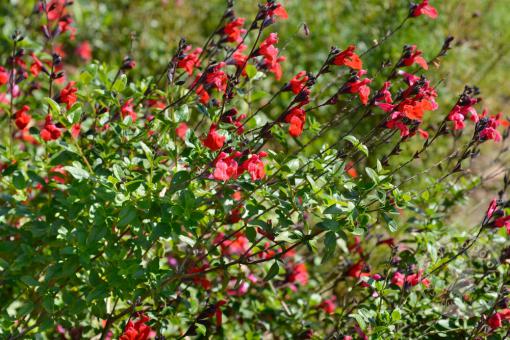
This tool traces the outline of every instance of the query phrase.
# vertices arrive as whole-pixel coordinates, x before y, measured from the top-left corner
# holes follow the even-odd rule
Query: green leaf
[[[380,183],[379,182],[379,177],[375,170],[372,169],[366,166],[365,171],[372,181],[376,184]]]
[[[360,151],[367,156],[369,155],[368,148],[358,140],[355,136],[349,135],[343,138],[348,141]]]
[[[64,169],[68,172],[75,178],[79,180],[86,179],[90,177],[90,174],[84,169],[80,167],[74,166],[65,166]]]
[[[113,87],[113,90],[117,92],[121,92],[126,88],[127,82],[127,77],[125,74],[121,74],[119,78],[116,81]]]
[[[23,282],[29,286],[38,286],[39,284],[39,282],[33,278],[29,276],[22,276],[21,278],[22,282]]]
[[[393,232],[397,231],[398,227],[398,226],[394,220],[387,214],[383,212],[382,215],[385,221],[388,225],[390,231]]]
[[[21,190],[26,188],[27,182],[24,176],[21,172],[17,171],[16,171],[13,176],[13,185],[17,188],[15,189]]]
[[[257,69],[254,65],[248,64],[245,69],[246,71],[246,73],[250,79],[253,79],[257,73]]]
[[[279,267],[278,262],[275,261],[271,267],[270,268],[265,278],[263,279],[266,281],[268,281],[275,277],[279,272]]]
[[[196,327],[196,332],[201,335],[203,336],[207,335],[206,334],[207,329],[206,329],[205,325],[204,325],[200,323],[195,323]]]
[[[60,112],[60,108],[59,104],[52,99],[48,97],[44,97],[46,98],[43,98],[43,101],[49,105],[52,114],[53,113],[55,115],[59,115],[61,111]]]
[[[135,208],[131,206],[127,206],[122,209],[119,215],[120,219],[118,224],[120,228],[129,224],[134,221],[137,215]]]

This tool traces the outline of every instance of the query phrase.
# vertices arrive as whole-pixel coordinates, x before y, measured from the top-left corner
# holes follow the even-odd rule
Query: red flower
[[[133,98],[129,98],[122,106],[121,109],[121,113],[123,120],[126,116],[130,116],[133,123],[136,122],[137,118],[137,115],[135,111],[134,113]]]
[[[367,105],[370,93],[370,87],[367,85],[371,83],[371,79],[366,78],[360,79],[359,77],[366,73],[361,70],[356,77],[347,83],[344,92],[356,94],[354,93],[358,94],[361,101],[363,105]]]
[[[362,276],[363,272],[364,269],[366,265],[364,261],[360,260],[354,264],[349,268],[347,272],[347,276],[355,278],[359,278]]]
[[[188,130],[188,127],[186,123],[182,122],[177,126],[177,127],[175,130],[176,134],[180,139],[185,140],[186,135]]]
[[[199,85],[196,89],[195,91],[196,93],[199,97],[200,102],[203,104],[207,104],[209,101],[210,97],[208,92],[204,89],[203,85]]]
[[[217,127],[217,125],[216,124],[212,124],[209,130],[209,132],[205,139],[202,141],[203,145],[210,149],[212,151],[216,151],[222,148],[223,145],[226,139],[226,137],[221,135],[216,131]]]
[[[22,130],[26,128],[30,122],[31,120],[31,116],[27,113],[30,109],[30,107],[26,105],[25,104],[22,108],[15,113],[15,123],[18,128],[18,129]]]
[[[221,121],[227,123],[234,125],[236,128],[236,132],[239,136],[240,135],[244,132],[244,127],[242,121],[246,118],[246,114],[243,114],[239,115],[239,113],[237,109],[233,108],[224,113],[221,118]]]
[[[502,321],[501,314],[497,312],[491,316],[492,317],[488,318],[487,323],[492,329],[496,329],[502,327]]]
[[[62,132],[60,128],[58,128],[54,123],[53,125],[52,119],[50,115],[47,115],[45,119],[45,124],[43,128],[40,133],[41,137],[44,141],[56,140],[61,137]]]
[[[217,89],[221,92],[225,92],[227,84],[227,75],[224,71],[220,71],[221,68],[225,67],[226,63],[224,62],[220,62],[211,69],[207,71],[205,79],[206,84],[211,85]]]
[[[280,80],[282,75],[282,71],[281,67],[280,62],[285,61],[286,58],[282,56],[278,57],[279,51],[274,45],[278,43],[278,37],[277,33],[271,33],[269,37],[264,40],[261,44],[256,54],[263,56],[264,60],[263,66],[271,72],[275,74],[276,80]]]
[[[194,68],[200,66],[200,64],[199,57],[202,52],[202,48],[196,48],[193,52],[187,55],[186,55],[179,60],[177,64],[177,68],[183,68],[190,76],[193,72]],[[185,50],[185,52],[190,50],[192,46],[188,46]]]
[[[238,164],[233,158],[228,156],[228,154],[221,152],[218,156],[215,163],[215,169],[213,173],[213,177],[217,180],[226,181],[232,178],[236,178],[238,171]]]
[[[321,303],[319,307],[323,309],[325,313],[329,314],[333,314],[335,312],[336,308],[336,296],[333,296],[332,298],[325,300]]]
[[[219,233],[216,237],[214,241],[214,245],[220,245],[222,254],[227,255],[242,255],[250,249],[250,242],[244,234],[240,233],[237,234],[234,239],[228,240],[221,242],[225,236],[223,233]]]
[[[77,100],[77,96],[76,93],[78,90],[75,86],[74,88],[75,82],[70,82],[65,88],[61,90],[60,97],[60,102],[62,103],[66,103],[66,107],[68,111],[69,110]]]
[[[295,94],[298,94],[304,89],[309,78],[307,75],[306,71],[301,71],[294,77],[290,80],[289,85],[290,90]]]
[[[0,66],[0,85],[4,85],[4,84],[8,83],[9,79],[9,74],[5,69],[4,67]]]
[[[428,70],[428,65],[426,61],[421,55],[422,55],[422,51],[417,50],[417,49],[415,45],[410,45],[412,46],[406,46],[404,49],[404,54],[399,64],[399,66],[410,66],[416,63],[417,64],[423,68],[423,69]]]
[[[294,137],[297,137],[301,135],[303,130],[306,119],[306,112],[302,109],[298,107],[293,107],[290,111],[285,117],[285,121],[290,124],[289,127],[289,134]]]
[[[250,175],[253,181],[264,178],[265,174],[264,164],[261,158],[267,156],[266,152],[261,152],[258,154],[253,154],[249,156],[249,158],[242,163],[241,168],[242,171],[247,171]]]
[[[421,283],[426,287],[429,287],[430,283],[431,282],[427,279],[422,279],[423,270],[419,270],[418,273],[415,273],[407,276],[397,271],[394,274],[391,281],[392,283],[393,284],[401,288],[403,287],[405,282],[411,286],[415,286]]]
[[[236,42],[238,43],[242,41],[242,34],[246,34],[246,30],[242,28],[245,22],[245,18],[236,18],[236,19],[226,24],[224,28],[223,27],[223,32],[227,37],[227,41],[230,42]]]
[[[347,49],[341,52],[334,58],[333,63],[334,65],[338,65],[339,66],[344,65],[353,69],[357,70],[361,70],[362,68],[362,62],[359,56],[355,53],[354,52],[356,48],[354,45],[350,45]]]
[[[492,140],[498,142],[502,140],[502,137],[499,131],[497,131],[497,128],[500,124],[500,118],[502,114],[500,113],[494,116],[487,117],[488,113],[487,110],[484,110],[481,116],[483,118],[479,122],[479,128],[483,128],[482,129],[479,134],[479,138],[481,141]]]
[[[349,161],[345,166],[345,169],[347,173],[350,177],[354,178],[358,177],[358,173],[356,169],[354,167],[354,163],[353,161]]]
[[[307,264],[301,263],[294,266],[290,269],[290,273],[287,278],[287,281],[292,283],[296,282],[302,284],[300,285],[304,285],[308,284],[309,276],[306,265]]]
[[[33,60],[32,66],[31,64],[30,69],[31,74],[35,77],[37,77],[41,71],[45,68],[42,62],[38,59],[34,53],[31,53],[31,56]]]
[[[76,51],[79,57],[85,61],[90,61],[92,58],[92,49],[90,43],[87,41],[83,41],[77,46]]]
[[[411,8],[411,16],[413,17],[417,17],[421,15],[425,15],[433,19],[437,18],[438,14],[437,10],[429,4],[429,0],[423,0],[422,3],[421,3],[417,5],[413,5]]]
[[[71,136],[76,139],[78,138],[81,130],[81,126],[78,122],[71,127]]]
[[[376,105],[380,106],[382,102],[389,104],[393,102],[392,96],[390,91],[388,90],[391,86],[391,82],[388,81],[384,83],[383,87],[377,94],[374,99],[376,101]]]
[[[138,319],[134,322],[130,320],[127,324],[123,333],[118,340],[147,340],[151,334],[152,330],[146,323],[150,320],[148,316],[141,314]]]
[[[247,45],[241,44],[232,55],[232,59],[227,63],[236,65],[239,68],[243,67],[242,73],[243,77],[247,75],[246,71],[246,67],[248,58],[248,56],[241,54],[247,49]]]
[[[285,8],[279,3],[275,4],[274,4],[272,8],[268,10],[268,16],[272,19],[275,17],[280,17],[283,19],[288,19],[288,14]]]

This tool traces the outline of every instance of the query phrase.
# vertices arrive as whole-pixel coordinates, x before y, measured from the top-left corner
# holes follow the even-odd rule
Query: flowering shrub
[[[451,48],[453,38],[447,37],[437,51],[421,51],[417,45],[405,45],[399,59],[367,65],[364,59],[408,26],[435,19],[442,14],[427,0],[409,6],[406,16],[371,46],[361,50],[353,41],[325,52],[320,68],[291,73],[286,70],[285,47],[278,35],[278,25],[292,16],[280,2],[268,1],[259,5],[251,19],[237,16],[233,1],[229,1],[213,33],[198,47],[182,38],[163,71],[148,77],[137,75],[137,60],[128,54],[114,66],[91,60],[94,52],[88,41],[78,42],[72,0],[38,1],[28,25],[9,37],[9,55],[0,69],[0,95],[2,119],[0,221],[1,333],[7,338],[40,337],[128,339],[212,337],[237,338],[486,338],[509,337],[510,207],[506,192],[510,182],[504,160],[509,123],[502,113],[492,114],[481,104],[480,89],[467,85],[459,95],[447,94],[450,106],[438,106],[440,80],[433,73]],[[459,230],[454,228],[451,217],[474,189],[494,178],[501,184],[488,207],[475,206],[481,221],[467,219]],[[477,173],[475,164],[483,149],[485,162],[494,164],[490,171]],[[73,47],[73,56],[65,55]]]

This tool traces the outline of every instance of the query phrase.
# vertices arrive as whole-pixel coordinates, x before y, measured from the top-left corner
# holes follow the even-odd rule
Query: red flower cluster
[[[403,72],[404,78],[408,85],[408,88],[400,94],[400,103],[396,105],[392,105],[383,99],[387,103],[378,102],[377,105],[385,111],[390,113],[390,118],[386,125],[389,129],[399,129],[401,137],[406,137],[414,134],[417,129],[424,138],[428,138],[428,134],[424,131],[418,128],[423,118],[425,111],[432,111],[437,110],[438,106],[435,100],[437,93],[434,88],[430,86],[430,82],[426,80]],[[389,85],[385,84],[383,90],[388,87]]]
[[[410,286],[415,286],[419,284],[420,283],[424,285],[425,287],[429,287],[430,286],[430,282],[427,278],[422,278],[423,272],[422,268],[417,272],[419,273],[414,273],[409,275],[405,275],[399,272],[395,272],[391,280],[392,284],[393,284],[401,288],[403,288],[405,283],[406,284]]]
[[[277,33],[271,33],[269,37],[264,40],[255,54],[256,56],[259,55],[263,57],[263,61],[262,66],[267,69],[271,72],[275,74],[276,80],[280,80],[282,75],[282,71],[280,63],[286,60],[286,58],[282,56],[278,56],[279,50],[274,45],[278,43],[278,37]]]
[[[471,89],[467,88],[461,96],[454,108],[450,111],[448,119],[454,122],[454,129],[457,130],[464,129],[465,125],[464,121],[467,116],[474,122],[478,122],[479,118],[476,110],[473,106],[482,100],[479,98],[473,98],[471,95]]]
[[[220,244],[220,242],[224,239],[225,235],[223,233],[219,233],[214,240],[214,245],[220,245],[222,254],[225,255],[242,255],[248,251],[250,247],[249,241],[245,235],[241,233],[236,234],[235,238],[224,241]]]

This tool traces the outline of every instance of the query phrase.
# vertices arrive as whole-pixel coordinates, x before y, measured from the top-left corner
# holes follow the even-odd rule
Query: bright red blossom
[[[177,68],[181,68],[183,69],[190,75],[192,74],[195,67],[199,67],[200,66],[200,62],[199,57],[202,52],[202,48],[196,48],[193,52],[183,56],[177,63]],[[185,52],[189,51],[191,48],[191,46],[188,46],[185,50]]]
[[[70,82],[65,88],[61,90],[60,97],[60,102],[64,103],[66,104],[66,108],[69,110],[77,100],[77,96],[76,93],[78,90],[75,86],[74,88],[75,82]]]
[[[9,74],[5,69],[4,67],[0,66],[0,85],[3,85],[8,83],[9,79]]]
[[[290,80],[289,85],[290,90],[295,94],[298,94],[304,89],[309,78],[307,75],[306,71],[301,71],[295,76]]]
[[[29,124],[31,120],[32,117],[27,113],[30,109],[30,107],[26,105],[25,104],[22,108],[15,113],[15,123],[18,128],[18,129],[22,130],[26,128]]]
[[[56,126],[52,121],[51,115],[47,115],[46,117],[44,126],[40,133],[41,137],[44,141],[56,140],[60,137],[62,133],[61,129]]]
[[[271,33],[269,37],[264,40],[261,44],[256,54],[263,56],[263,66],[271,72],[275,74],[276,80],[280,80],[282,75],[282,71],[280,63],[281,62],[285,61],[286,58],[282,56],[278,57],[279,51],[274,45],[278,43],[278,37],[277,33]]]
[[[222,148],[223,145],[226,139],[226,137],[219,134],[216,130],[217,130],[217,126],[216,124],[212,124],[209,130],[208,134],[204,140],[202,141],[203,145],[210,149],[212,151],[216,151]]]
[[[215,169],[213,173],[213,177],[218,180],[226,181],[232,178],[236,178],[238,174],[238,164],[233,158],[233,156],[229,157],[227,153],[221,152],[218,156],[215,163]],[[235,156],[239,156],[240,154],[235,153]]]
[[[354,45],[350,45],[347,49],[341,52],[338,55],[337,54],[333,60],[333,64],[339,66],[343,65],[351,68],[357,70],[361,70],[362,68],[362,62],[359,56],[355,53],[354,52],[356,48]]]
[[[263,151],[258,154],[253,154],[249,156],[249,158],[242,163],[241,168],[243,171],[247,171],[250,175],[253,181],[261,179],[265,177],[265,173],[264,164],[261,158],[268,155]]]
[[[130,98],[122,105],[121,110],[121,114],[123,119],[127,117],[127,116],[131,117],[131,119],[133,123],[136,122],[137,118],[137,115],[135,111],[134,112],[133,98]]]
[[[141,314],[138,319],[134,322],[131,320],[128,322],[123,333],[118,340],[147,340],[151,335],[152,329],[146,323],[150,320],[148,316]]]
[[[245,18],[236,18],[236,19],[226,24],[222,32],[226,35],[228,43],[229,42],[236,42],[238,43],[242,41],[242,34],[246,34],[246,30],[242,28],[245,22]]]
[[[295,107],[290,110],[290,111],[285,117],[285,121],[290,124],[289,125],[289,134],[294,137],[297,137],[301,135],[303,130],[306,119],[306,112],[302,109],[299,107]]]
[[[426,70],[428,70],[428,65],[426,61],[421,55],[422,55],[422,51],[417,50],[416,45],[411,45],[413,46],[406,46],[404,50],[404,55],[399,65],[402,66],[410,66],[414,64],[417,64],[421,67]]]
[[[432,6],[429,4],[429,0],[423,0],[420,4],[416,5],[414,5],[411,9],[411,16],[413,17],[417,17],[423,15],[427,16],[433,19],[437,18],[438,14],[437,10]]]

